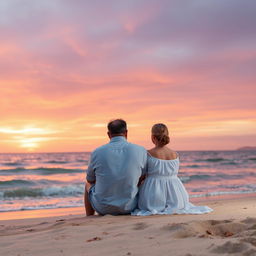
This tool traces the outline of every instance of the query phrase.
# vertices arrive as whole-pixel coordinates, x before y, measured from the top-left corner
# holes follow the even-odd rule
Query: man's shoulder
[[[147,152],[145,148],[144,147],[137,144],[136,144],[129,142],[128,141],[128,146],[136,150],[138,150],[146,153]]]
[[[127,141],[126,143],[126,147],[127,147],[132,150],[144,153],[147,153],[147,151],[144,147],[137,144],[132,143]],[[105,144],[96,148],[92,153],[92,155],[96,156],[97,155],[104,153],[111,148],[111,146],[108,142],[107,144]]]
[[[104,145],[97,147],[93,152],[92,150],[92,155],[95,155],[101,153],[103,151],[107,148],[108,148],[109,144],[104,144]]]

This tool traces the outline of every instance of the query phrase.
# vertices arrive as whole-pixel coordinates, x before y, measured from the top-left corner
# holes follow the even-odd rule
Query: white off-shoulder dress
[[[173,160],[164,160],[156,158],[148,154],[147,165],[147,176],[144,182],[140,187],[139,192],[138,209],[132,212],[132,215],[140,215],[144,216],[156,214],[200,214],[207,213],[212,211],[212,209],[206,206],[196,206],[189,202],[189,197],[187,192],[185,188],[180,180],[177,176],[179,168],[179,157]]]

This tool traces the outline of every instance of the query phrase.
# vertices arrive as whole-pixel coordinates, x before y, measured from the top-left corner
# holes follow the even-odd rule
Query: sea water
[[[84,183],[86,178],[85,171],[87,167],[90,156],[90,152],[78,153],[40,153],[18,154],[0,154],[0,212],[40,209],[48,209],[83,206]],[[199,197],[203,198],[219,195],[234,195],[256,193],[256,152],[250,151],[179,151],[180,165],[179,177],[186,188],[191,198]]]

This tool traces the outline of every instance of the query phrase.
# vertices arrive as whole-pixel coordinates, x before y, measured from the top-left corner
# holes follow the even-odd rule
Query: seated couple
[[[179,157],[177,153],[166,146],[169,142],[169,136],[167,127],[163,124],[155,124],[152,128],[151,138],[155,147],[147,151],[141,146],[127,142],[127,126],[125,121],[120,119],[109,122],[108,127],[108,135],[110,139],[109,143],[98,148],[92,153],[87,172],[87,179],[84,198],[86,212],[87,216],[92,215],[96,212],[101,215],[109,214],[114,215],[124,214],[141,215],[164,214],[197,214],[206,213],[213,210],[206,206],[195,206],[189,202],[189,196],[177,175],[179,168]]]

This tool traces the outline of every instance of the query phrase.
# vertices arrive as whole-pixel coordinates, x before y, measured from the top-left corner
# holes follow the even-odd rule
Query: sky
[[[153,124],[161,122],[168,126],[171,138],[170,147],[176,150],[227,150],[245,146],[256,146],[256,20],[256,1],[224,0],[131,0],[127,1],[113,0],[106,1],[66,0],[0,0],[0,152],[63,152],[90,151],[99,146],[108,142],[106,127],[109,120],[117,118],[124,118],[128,124],[128,140],[148,148],[152,147],[149,130]]]

